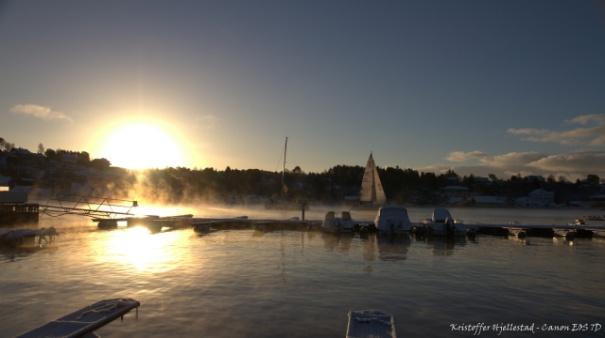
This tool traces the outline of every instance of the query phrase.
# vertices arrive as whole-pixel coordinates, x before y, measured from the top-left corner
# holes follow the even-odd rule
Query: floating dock
[[[293,231],[312,231],[321,230],[322,220],[302,220],[298,218],[284,219],[251,219],[246,216],[227,218],[195,218],[191,215],[179,215],[166,217],[152,216],[116,218],[101,218],[93,219],[100,229],[113,229],[118,227],[119,222],[125,223],[127,227],[136,226],[145,226],[152,232],[158,232],[168,228],[173,230],[180,229],[192,228],[199,233],[207,233],[215,231],[252,229],[262,231],[288,230]],[[476,234],[483,234],[501,236],[513,236],[519,238],[524,238],[529,236],[548,237],[559,237],[571,240],[578,238],[605,237],[605,225],[601,226],[576,224],[562,225],[537,225],[513,223],[509,224],[465,224],[469,236]],[[357,229],[371,229],[372,223],[368,221],[356,221]],[[412,229],[421,229],[426,225],[423,223],[412,223]]]
[[[0,234],[0,246],[11,247],[9,248],[26,247],[40,247],[48,245],[54,241],[54,239],[58,234],[54,227],[49,228],[31,229],[21,229],[13,230]]]
[[[19,338],[60,337],[62,338],[81,337],[99,337],[93,332],[119,318],[123,318],[124,315],[134,309],[138,309],[140,303],[134,299],[124,298],[118,299],[113,299],[103,300],[93,304],[60,318],[50,322],[38,328],[17,337]]]
[[[150,215],[150,216],[115,218],[94,218],[93,222],[97,223],[97,227],[100,229],[109,230],[118,228],[120,223],[124,223],[126,227],[141,226],[147,227],[152,232],[159,232],[164,228],[177,229],[190,228],[193,224],[193,215],[187,214],[188,215],[183,215],[163,217]]]
[[[292,230],[294,231],[307,230],[319,230],[321,225],[321,221],[301,220],[296,218],[283,220],[271,219],[249,219],[245,216],[232,218],[196,218],[192,220],[192,224],[195,231],[201,233],[205,233],[213,231],[226,230],[253,229],[263,231]]]
[[[477,225],[468,224],[467,227],[476,229],[477,233],[501,236],[513,236],[518,238],[533,237],[559,237],[571,240],[579,238],[605,237],[605,224],[603,227],[597,226],[571,225],[527,225],[517,224],[497,225],[475,224]]]
[[[378,310],[358,310],[356,311],[349,311],[348,316],[349,317],[346,335],[346,338],[396,338],[396,334],[394,318],[391,314]]]

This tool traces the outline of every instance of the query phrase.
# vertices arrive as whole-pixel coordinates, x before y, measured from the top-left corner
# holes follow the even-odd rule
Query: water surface
[[[262,232],[250,230],[217,232],[201,237],[189,229],[152,234],[141,228],[97,232],[88,221],[77,219],[42,219],[41,226],[52,225],[59,227],[61,234],[53,247],[35,251],[0,251],[0,337],[14,336],[103,298],[132,297],[142,302],[138,320],[132,314],[97,331],[100,335],[109,337],[188,336],[224,337],[344,337],[348,309],[379,308],[395,314],[398,334],[404,337],[450,337],[449,323],[491,323],[510,322],[539,323],[604,322],[605,304],[604,240],[577,240],[572,243],[548,238],[533,238],[523,241],[481,235],[474,240],[442,241],[411,238],[394,240],[371,237],[336,236],[313,232],[284,231]],[[467,209],[466,219],[499,218],[482,209]],[[547,222],[552,215],[528,211],[530,219],[540,223]],[[431,210],[417,209],[409,212],[424,217]],[[515,211],[508,211],[507,217],[519,217]]]

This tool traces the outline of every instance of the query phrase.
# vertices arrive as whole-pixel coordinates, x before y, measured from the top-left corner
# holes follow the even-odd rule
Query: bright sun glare
[[[173,167],[186,165],[184,156],[181,147],[171,135],[164,129],[155,124],[143,123],[133,123],[119,127],[110,133],[102,143],[102,156],[108,159],[113,165],[133,169]]]
[[[165,233],[151,234],[148,229],[141,227],[127,228],[129,229],[117,230],[110,233],[106,241],[102,241],[104,248],[100,248],[102,259],[117,262],[124,265],[136,268],[139,271],[143,271],[158,272],[168,270],[178,265],[179,260],[183,259],[182,254],[177,244],[182,238],[183,234],[174,231]]]

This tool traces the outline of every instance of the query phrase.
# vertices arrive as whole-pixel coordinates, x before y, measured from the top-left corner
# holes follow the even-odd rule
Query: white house
[[[472,197],[472,199],[477,205],[496,206],[505,206],[507,203],[507,198],[503,196],[483,195],[476,195]]]
[[[532,207],[548,207],[554,205],[554,192],[548,191],[540,188],[530,192],[527,197],[523,197],[515,199],[515,204],[519,206]]]

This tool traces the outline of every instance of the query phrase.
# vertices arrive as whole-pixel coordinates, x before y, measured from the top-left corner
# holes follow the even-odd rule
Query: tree
[[[600,184],[600,178],[598,175],[590,174],[586,176],[586,183],[590,184],[591,185],[595,185],[595,186]]]
[[[44,145],[41,143],[38,144],[37,153],[40,154],[44,154],[45,150]]]
[[[52,149],[48,148],[49,149],[46,149],[44,153],[46,157],[48,160],[52,160],[52,159],[56,158],[56,151]]]
[[[2,138],[0,138],[0,150],[6,151],[9,152],[14,148],[14,144],[9,142]]]
[[[98,158],[100,159],[95,159],[90,162],[91,167],[97,168],[100,169],[108,168],[111,164],[107,159],[103,158]]]

